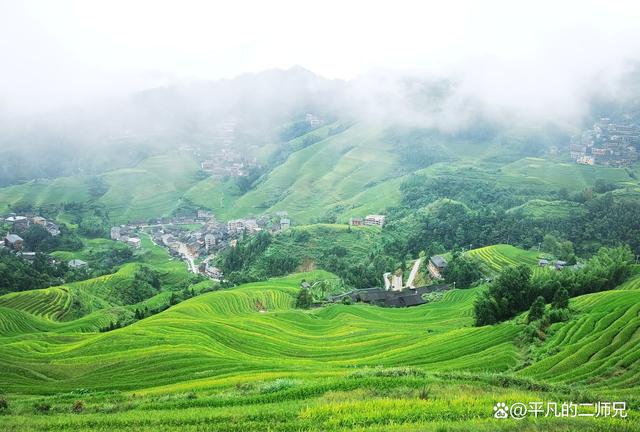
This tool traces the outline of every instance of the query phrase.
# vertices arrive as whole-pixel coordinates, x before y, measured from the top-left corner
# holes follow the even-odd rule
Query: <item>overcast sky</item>
[[[480,94],[493,92],[497,82],[506,87],[499,97],[540,99],[540,104],[560,103],[593,77],[607,79],[640,57],[640,8],[632,2],[542,1],[458,1],[410,2],[398,0],[384,2],[362,1],[192,1],[90,0],[68,1],[0,0],[0,104],[7,112],[45,110],[168,83],[200,79],[228,78],[247,72],[300,65],[324,77],[350,79],[376,68],[463,74],[467,84]],[[545,98],[540,97],[540,87],[547,89]]]

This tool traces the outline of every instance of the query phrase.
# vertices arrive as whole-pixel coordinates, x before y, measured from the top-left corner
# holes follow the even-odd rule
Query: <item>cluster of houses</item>
[[[195,158],[200,161],[201,170],[206,172],[217,178],[226,177],[239,177],[247,175],[249,169],[257,165],[257,159],[254,157],[248,157],[240,152],[235,146],[236,142],[236,133],[237,119],[229,119],[212,127],[207,146],[181,145],[179,150],[191,152]]]
[[[420,305],[428,302],[426,295],[435,292],[441,292],[449,290],[450,286],[446,284],[440,284],[414,288],[408,287],[400,291],[392,290],[387,290],[380,288],[370,288],[353,290],[347,293],[330,297],[329,301],[336,303],[343,302],[346,297],[352,302],[356,303],[360,302],[385,307],[407,307]]]
[[[215,280],[222,280],[222,271],[209,264],[208,258],[196,266],[195,260],[200,257],[212,256],[226,247],[235,247],[239,238],[245,235],[253,235],[264,230],[274,233],[287,229],[291,226],[291,222],[286,211],[277,212],[275,216],[266,215],[256,218],[231,220],[226,223],[219,222],[209,211],[200,209],[195,218],[179,218],[159,220],[157,224],[147,225],[155,243],[168,249],[171,254],[187,261],[193,272],[203,274]],[[146,225],[125,227],[113,227],[112,233],[116,232],[122,236],[124,228],[131,231],[137,227],[141,227]],[[182,224],[201,224],[197,229],[185,229]]]
[[[566,265],[567,267],[567,263],[566,261],[558,260],[552,261],[544,258],[540,258],[538,262],[538,266],[541,267],[548,267],[552,269],[559,270],[564,269]]]
[[[37,215],[21,215],[11,214],[2,221],[11,225],[11,231],[20,231],[26,229],[32,224],[41,226],[49,232],[53,236],[58,236],[60,232],[59,226],[52,221]],[[36,252],[25,250],[24,239],[17,234],[10,232],[4,236],[2,244],[0,244],[0,248],[4,248],[14,253],[29,262],[33,262],[36,256]],[[88,263],[78,259],[73,259],[68,262],[69,267],[75,269],[87,267]],[[55,263],[56,261],[52,257],[48,257],[50,262]]]
[[[249,234],[254,234],[263,230],[268,230],[272,233],[274,233],[288,229],[291,225],[291,221],[286,212],[277,212],[275,220],[269,214],[255,219],[235,219],[227,222],[227,228],[230,234],[237,235],[245,232]]]
[[[19,215],[12,213],[1,221],[11,225],[13,231],[20,231],[26,229],[32,224],[41,226],[49,232],[53,236],[57,236],[61,233],[58,225],[52,221],[38,215],[31,214],[23,215]]]
[[[579,135],[571,138],[570,147],[570,155],[577,163],[589,165],[597,164],[618,167],[626,166],[638,160],[638,152],[640,148],[640,128],[633,124],[626,124],[614,123],[608,118],[602,118],[594,124],[592,129],[583,132]]]
[[[349,221],[349,226],[378,226],[382,227],[385,222],[385,215],[379,215],[371,214],[373,215],[368,215],[364,218],[358,217],[351,217]]]
[[[7,217],[0,219],[5,224],[10,226],[9,233],[4,236],[3,241],[0,245],[0,247],[5,248],[17,254],[28,261],[35,259],[35,252],[25,251],[23,238],[17,233],[27,229],[32,225],[38,225],[47,230],[51,236],[56,236],[60,235],[60,229],[58,225],[52,221],[38,215],[31,214],[19,215],[11,212]]]
[[[309,125],[310,127],[315,128],[322,126],[324,122],[322,119],[315,115],[311,113],[307,113],[305,116],[305,120]]]
[[[135,233],[135,227],[123,225],[121,226],[112,227],[110,231],[110,238],[115,241],[119,241],[125,243],[130,246],[137,249],[141,247],[141,240]]]

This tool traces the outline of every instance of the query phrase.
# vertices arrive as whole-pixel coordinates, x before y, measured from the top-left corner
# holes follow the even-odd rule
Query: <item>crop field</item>
[[[105,195],[99,198],[99,202],[106,205],[110,210],[111,217],[116,221],[139,220],[144,220],[170,214],[178,205],[183,194],[196,182],[195,175],[198,169],[198,165],[189,155],[182,153],[177,153],[149,158],[135,168],[112,171],[104,175],[109,188]]]
[[[578,190],[593,186],[596,179],[602,179],[614,183],[636,183],[629,175],[625,169],[602,166],[594,166],[582,165],[572,162],[556,162],[540,158],[524,158],[502,168],[504,173],[514,177],[519,177],[522,179],[535,179],[556,187],[565,187],[569,189]]]
[[[505,267],[516,265],[521,263],[526,264],[531,266],[534,274],[544,271],[546,269],[538,267],[538,258],[539,252],[535,251],[528,251],[506,244],[499,244],[471,250],[468,253],[472,256],[481,260],[490,271],[497,273]]]
[[[538,199],[534,199],[520,206],[509,209],[507,212],[516,214],[526,218],[531,218],[535,220],[546,219],[556,220],[559,219],[565,219],[571,216],[576,216],[584,213],[585,211],[583,206],[577,203],[568,201],[549,201]]]
[[[84,177],[63,177],[52,180],[40,179],[31,181],[23,184],[0,188],[0,208],[4,209],[12,205],[27,204],[31,204],[35,206],[41,206],[49,204],[58,204],[64,202],[85,202],[89,200],[88,186]]]
[[[45,316],[45,309],[0,306],[0,361],[4,366],[1,379],[11,408],[0,419],[11,430],[245,430],[258,428],[276,430],[550,430],[637,430],[639,418],[632,408],[627,419],[601,419],[579,418],[500,421],[492,418],[494,404],[545,400],[594,402],[615,397],[637,405],[638,383],[640,288],[637,275],[618,290],[572,298],[573,317],[567,322],[552,325],[547,339],[527,354],[517,344],[521,328],[518,320],[479,328],[471,326],[473,301],[481,288],[448,291],[440,301],[408,309],[388,309],[363,305],[337,305],[304,311],[293,308],[300,281],[335,277],[327,272],[313,271],[201,295],[126,327],[105,333],[82,332],[77,322],[95,319],[100,310],[72,322],[56,322]],[[528,252],[497,245],[485,260],[503,265],[506,261],[533,262]],[[83,409],[74,411],[72,407],[80,399]]]

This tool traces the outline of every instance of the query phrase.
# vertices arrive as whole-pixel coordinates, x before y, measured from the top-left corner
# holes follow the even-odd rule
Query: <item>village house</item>
[[[209,233],[204,236],[205,247],[207,252],[208,252],[215,247],[216,243],[216,239],[215,235]]]
[[[74,259],[68,262],[68,266],[71,268],[76,269],[87,267],[88,263],[82,260],[78,259]]]
[[[323,124],[323,121],[317,116],[311,113],[308,113],[305,115],[305,119],[309,126],[313,128],[317,128]]]
[[[54,237],[59,235],[60,234],[60,230],[58,225],[50,221],[47,221],[46,226],[45,226],[48,232]]]
[[[127,244],[134,248],[140,248],[141,244],[141,239],[136,237],[135,237],[128,238],[127,243]]]
[[[198,209],[197,212],[197,219],[206,220],[211,219],[213,216],[209,211],[201,209]]]
[[[26,229],[29,225],[29,220],[27,217],[23,216],[10,216],[5,219],[5,221],[10,223],[13,224],[14,229]]]
[[[22,258],[30,262],[32,262],[34,261],[36,256],[36,252],[21,252],[20,255]]]
[[[383,215],[367,215],[364,220],[364,225],[365,225],[373,226],[371,225],[379,226],[383,226],[385,222],[385,216]]]
[[[214,266],[210,266],[207,262],[205,269],[205,274],[212,279],[220,281],[223,279],[223,275],[222,271],[218,268]]]
[[[351,217],[349,220],[349,225],[352,226],[362,226],[363,224],[363,219],[359,217]]]
[[[284,230],[290,228],[291,223],[290,219],[286,218],[281,218],[280,221],[280,230]]]
[[[4,241],[5,246],[10,249],[14,251],[21,251],[23,247],[23,239],[19,236],[15,234],[9,234],[5,236]]]
[[[560,270],[564,268],[567,264],[567,262],[566,261],[558,260],[554,262],[554,266],[556,270]]]
[[[110,231],[110,238],[113,240],[117,241],[121,240],[121,228],[119,227],[112,227]]]
[[[45,218],[38,216],[34,216],[31,221],[32,221],[33,224],[36,224],[42,226],[46,226],[47,221],[46,220]]]
[[[423,296],[430,293],[437,292],[442,292],[450,289],[450,285],[433,285],[424,287],[412,288],[408,288],[401,291],[387,290],[380,288],[357,289],[344,294],[329,297],[329,301],[334,302],[341,302],[345,297],[349,298],[352,302],[359,302],[371,304],[384,307],[407,307],[420,305],[427,302]]]
[[[436,255],[430,258],[428,264],[428,270],[430,274],[433,279],[444,279],[443,274],[447,267],[447,262],[442,256]]]

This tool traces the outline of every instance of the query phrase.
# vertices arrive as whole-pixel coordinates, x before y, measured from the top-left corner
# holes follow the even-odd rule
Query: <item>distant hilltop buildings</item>
[[[632,124],[621,124],[612,122],[609,118],[602,118],[594,124],[592,129],[583,132],[578,136],[572,137],[570,145],[570,157],[579,164],[592,165],[596,164],[617,167],[627,166],[638,160],[638,151],[640,147],[640,128]]]
[[[385,215],[367,215],[364,219],[360,217],[351,217],[349,221],[349,225],[354,226],[378,226],[382,227],[385,222]]]
[[[3,220],[5,222],[11,224],[14,230],[22,230],[27,228],[31,225],[38,225],[42,227],[48,231],[52,236],[57,236],[61,233],[58,225],[52,221],[46,219],[46,218],[36,215],[27,216],[11,214]]]

